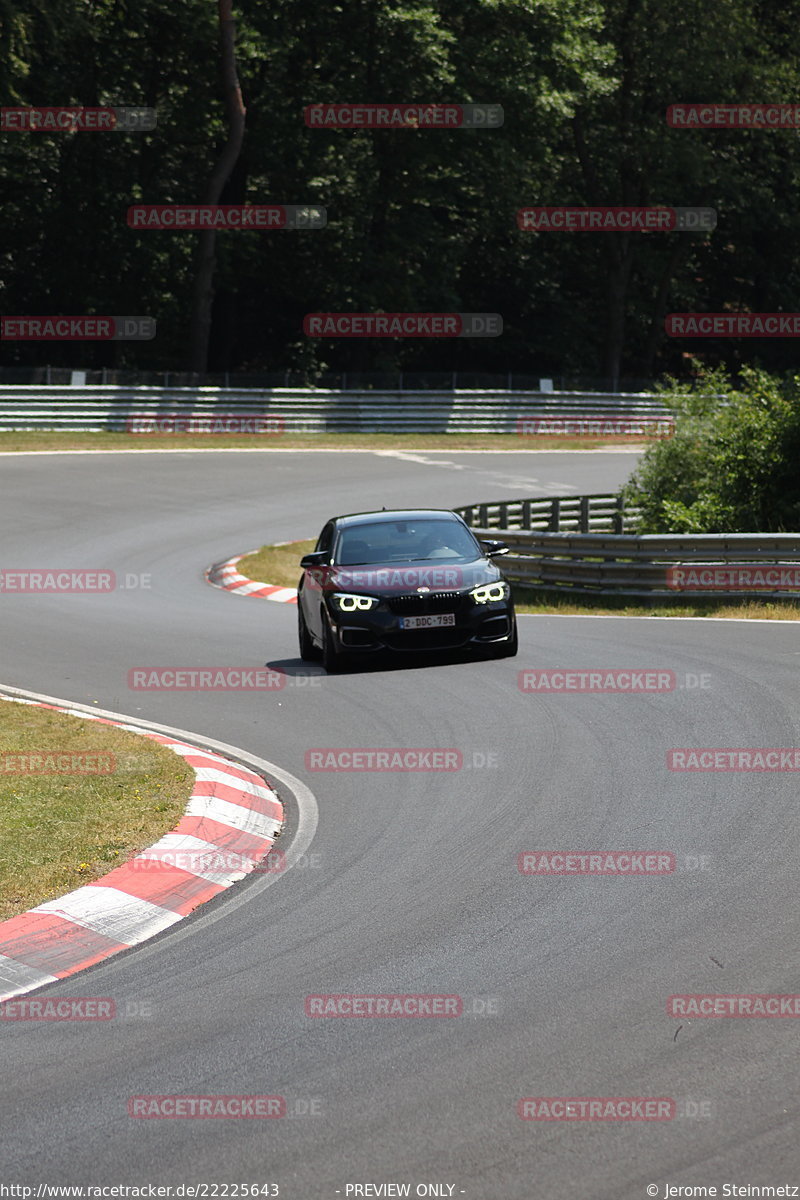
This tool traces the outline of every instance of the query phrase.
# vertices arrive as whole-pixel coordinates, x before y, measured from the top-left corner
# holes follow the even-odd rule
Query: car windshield
[[[334,561],[340,565],[373,565],[394,562],[414,562],[428,560],[455,562],[472,562],[481,556],[481,552],[470,532],[456,520],[425,518],[412,520],[383,521],[347,526],[340,531]]]

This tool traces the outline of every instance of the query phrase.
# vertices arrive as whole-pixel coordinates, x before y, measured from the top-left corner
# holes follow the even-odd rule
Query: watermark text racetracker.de
[[[335,582],[339,589],[378,589],[399,595],[414,591],[422,593],[438,590],[459,590],[482,585],[483,573],[480,567],[441,566],[400,566],[371,568],[367,567],[342,567],[337,565],[335,569]],[[310,568],[311,571],[321,575],[320,568]]]
[[[305,125],[314,129],[364,129],[394,131],[421,131],[459,129],[496,129],[504,124],[504,110],[500,104],[397,103],[333,104],[315,103],[304,108]]]
[[[86,752],[59,751],[54,748],[18,754],[0,751],[0,775],[66,775],[91,776],[115,774],[117,770],[117,763],[115,755],[102,751]]]
[[[283,435],[285,423],[284,418],[248,410],[180,413],[131,413],[126,420],[126,432],[139,435],[166,434],[197,435]]]
[[[626,1097],[540,1096],[520,1098],[517,1108],[518,1116],[525,1121],[658,1121],[673,1120],[678,1113],[675,1099],[668,1097]]]
[[[152,340],[156,335],[156,320],[148,316],[112,316],[104,315],[58,316],[11,315],[0,317],[0,341],[139,341]]]
[[[165,1119],[242,1119],[247,1120],[280,1119],[298,1117],[317,1117],[322,1115],[322,1102],[320,1098],[299,1097],[290,1099],[283,1095],[222,1094],[200,1095],[173,1094],[169,1095],[138,1095],[130,1097],[127,1104],[128,1115],[133,1118],[154,1120]],[[277,1185],[264,1185],[275,1189],[270,1191],[253,1190],[246,1184],[239,1184],[238,1195],[278,1195]],[[229,1196],[236,1195],[237,1191],[203,1192],[199,1190],[193,1194]]]
[[[308,1018],[338,1018],[441,1019],[471,1017],[494,1017],[500,1014],[500,998],[494,995],[465,997],[455,994],[397,994],[335,993],[306,995],[304,1003],[305,1013]]]
[[[503,317],[496,313],[425,313],[403,312],[379,313],[317,312],[306,314],[303,323],[304,334],[309,337],[367,338],[441,338],[496,337],[503,333]]]
[[[25,106],[21,107],[4,107],[0,109],[0,131],[18,133],[132,132],[146,132],[154,130],[157,125],[157,114],[154,108],[124,106],[118,107]]]
[[[154,1119],[279,1119],[287,1115],[286,1099],[281,1095],[137,1095],[128,1100],[128,1115],[135,1118]]]
[[[0,1003],[0,1021],[69,1022],[152,1019],[154,1015],[154,1003],[150,1000],[126,998],[119,1001],[113,997],[78,997],[48,996],[40,998],[23,997],[6,1000]]]
[[[788,564],[774,565],[754,562],[722,565],[710,563],[677,564],[667,568],[666,583],[668,588],[678,591],[800,591],[800,566]]]
[[[499,765],[499,755],[497,751],[473,750],[466,752],[453,748],[408,748],[325,747],[306,750],[304,761],[308,771],[346,772],[447,772],[468,769],[496,769]]]
[[[119,590],[151,589],[152,585],[152,574],[127,572],[118,576],[114,571],[98,569],[31,568],[0,568],[0,594],[52,595],[73,594],[109,594]]]
[[[117,1014],[116,1001],[111,997],[63,997],[49,996],[42,999],[14,999],[0,1002],[0,1021],[104,1021],[113,1020]]]
[[[685,312],[668,314],[665,318],[664,327],[668,337],[682,337],[795,338],[800,337],[800,313],[771,313],[733,312],[715,313]]]
[[[670,438],[675,432],[675,423],[671,416],[648,418],[618,417],[574,414],[566,417],[518,417],[516,431],[518,436],[622,437],[635,439],[648,438]]]
[[[539,849],[520,852],[517,856],[517,868],[520,874],[539,877],[590,876],[665,876],[684,871],[709,870],[713,856],[704,854],[688,854],[678,855],[672,851],[597,850],[592,851],[573,849],[545,850]]]
[[[672,1017],[715,1018],[800,1018],[800,994],[675,994],[667,998],[667,1014]]]
[[[534,875],[659,875],[670,874],[675,871],[676,859],[673,852],[641,851],[574,851],[562,852],[538,850],[519,853],[517,860],[518,869],[521,874]]]
[[[666,116],[667,124],[673,128],[702,130],[715,128],[768,130],[800,128],[800,105],[795,103],[749,104],[721,103],[678,103],[668,106]]]
[[[130,858],[126,865],[131,870],[145,873],[180,870],[216,881],[237,873],[243,876],[247,874],[281,875],[289,866],[286,854],[281,850],[272,848],[260,859],[244,853],[199,842],[194,848],[188,845],[186,835],[166,835],[160,842]],[[292,870],[320,869],[322,864],[321,852],[300,855],[291,862]]]
[[[193,667],[172,666],[168,667],[131,667],[127,676],[128,689],[136,691],[275,691],[290,687],[322,687],[322,680],[317,672],[305,672],[291,675],[266,667],[211,666]]]
[[[708,747],[698,748],[685,747],[668,749],[665,762],[669,770],[675,772],[793,772],[800,771],[800,747]]]
[[[530,232],[685,232],[711,232],[717,227],[717,212],[712,208],[694,207],[634,206],[541,206],[521,208],[517,213],[517,225],[520,230]]]
[[[325,228],[327,221],[327,210],[322,206],[306,204],[240,204],[188,204],[149,205],[139,204],[130,206],[127,213],[127,225],[133,229],[178,231],[215,230],[253,231],[264,232],[283,230],[317,230]]]
[[[711,686],[711,673],[686,672],[679,676],[674,670],[656,668],[540,667],[523,669],[518,672],[518,687],[521,692],[555,694],[646,694],[671,693],[677,690],[708,690]]]

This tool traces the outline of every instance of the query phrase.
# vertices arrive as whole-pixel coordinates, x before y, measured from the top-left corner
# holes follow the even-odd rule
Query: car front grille
[[[397,615],[428,615],[444,612],[458,612],[466,598],[465,593],[450,591],[446,592],[438,591],[436,592],[407,594],[388,598],[386,602],[390,610]]]

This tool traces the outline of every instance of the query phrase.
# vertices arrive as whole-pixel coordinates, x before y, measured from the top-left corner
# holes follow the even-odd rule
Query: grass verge
[[[192,790],[195,774],[176,753],[150,739],[92,721],[0,699],[0,919],[5,919],[95,880],[157,840],[179,821]],[[69,756],[69,760],[38,764],[62,769],[62,773],[36,774],[19,757]],[[103,766],[108,773],[80,774],[63,772],[75,755],[101,756],[80,762],[83,768]]]
[[[284,545],[267,545],[242,559],[237,566],[237,570],[243,575],[254,580],[278,586],[296,588],[301,574],[299,562],[303,554],[313,551],[316,543],[316,537]]]
[[[154,434],[139,435],[120,432],[20,431],[0,431],[0,451],[73,450],[131,450],[142,451],[164,449],[324,449],[337,450],[358,449],[408,449],[441,450],[453,449],[535,451],[545,449],[583,450],[613,447],[617,449],[644,449],[645,443],[592,437],[519,436],[514,434],[327,434],[248,435],[232,436],[220,435]]]
[[[739,603],[708,600],[691,603],[676,598],[676,602],[647,605],[623,598],[583,597],[573,600],[528,588],[514,587],[517,611],[521,613],[549,615],[607,615],[626,616],[719,617],[734,619],[800,620],[800,603],[748,600]],[[300,577],[299,558],[314,549],[315,538],[282,546],[266,546],[241,560],[237,568],[246,577],[265,583],[295,588]]]
[[[529,588],[514,587],[516,608],[519,613],[550,615],[593,615],[659,617],[708,617],[738,619],[766,619],[780,621],[800,621],[800,603],[786,602],[744,600],[738,603],[709,600],[689,604],[686,600],[648,605],[623,598],[616,599],[607,597],[582,597],[573,601]]]

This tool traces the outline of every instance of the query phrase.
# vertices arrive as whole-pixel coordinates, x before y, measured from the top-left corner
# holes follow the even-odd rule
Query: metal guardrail
[[[239,411],[277,419],[286,433],[360,432],[365,433],[409,432],[521,434],[530,445],[537,435],[521,433],[521,422],[532,419],[589,417],[652,422],[669,419],[669,412],[653,395],[640,394],[479,391],[433,392],[344,392],[305,388],[289,389],[151,388],[146,387],[10,385],[0,387],[0,430],[24,430],[125,431],[132,416],[144,414],[162,417],[204,416]]]
[[[207,372],[203,375],[189,371],[119,368],[45,366],[0,365],[0,385],[89,385],[174,388],[203,386],[230,389],[329,389],[339,391],[413,391],[502,390],[518,392],[600,392],[627,393],[652,392],[655,377],[622,376],[617,378],[572,374],[549,376],[510,370],[493,372],[461,370],[452,371],[418,370],[351,371],[329,370],[320,373],[296,369]]]
[[[502,561],[504,574],[514,583],[565,596],[615,596],[654,601],[677,598],[800,600],[800,534],[762,534],[638,535],[623,531],[635,523],[637,509],[625,509],[619,497],[599,495],[506,501],[461,507],[459,511],[478,537],[502,538],[511,549]]]
[[[468,525],[494,531],[529,530],[553,532],[569,531],[582,533],[599,532],[622,534],[634,530],[640,511],[639,507],[627,506],[620,495],[604,493],[561,497],[535,498],[482,503],[477,505],[463,506],[454,510],[462,516]]]

